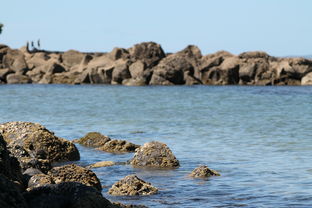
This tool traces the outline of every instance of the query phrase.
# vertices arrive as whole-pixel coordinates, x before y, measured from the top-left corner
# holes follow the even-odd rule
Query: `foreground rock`
[[[88,169],[78,166],[74,164],[69,164],[71,165],[67,165],[53,168],[48,172],[49,177],[50,176],[56,185],[57,184],[64,182],[78,182],[88,186],[91,186],[99,190],[103,190],[100,182],[95,173]]]
[[[44,208],[61,208],[59,207],[74,208],[116,208],[113,204],[103,197],[100,191],[92,187],[84,185],[80,183],[72,182],[63,182],[65,183],[47,185],[36,188],[24,194],[24,196],[29,206],[29,207]]]
[[[140,146],[135,144],[128,142],[124,140],[114,140],[108,137],[97,132],[91,132],[79,139],[74,140],[74,142],[78,143],[85,146],[97,148],[99,150],[108,152],[113,153],[119,153],[134,152],[136,148]]]
[[[8,148],[16,158],[18,158],[23,170],[25,170],[31,167],[37,168],[45,172],[50,168],[50,164],[54,162],[80,160],[79,152],[73,143],[64,139],[58,137],[48,130],[43,126],[37,123],[25,122],[8,122],[0,125],[0,132],[3,136],[4,140],[8,143]]]
[[[139,178],[135,175],[129,175],[117,182],[109,189],[108,193],[112,195],[119,196],[123,196],[128,195],[126,196],[143,195],[147,195],[156,194],[159,190],[153,186],[149,183],[146,182]]]
[[[220,172],[219,174],[217,171],[210,169],[206,166],[200,166],[196,168],[190,173],[192,174],[188,175],[195,178],[204,178],[212,176],[220,176]]]
[[[137,149],[132,160],[130,162],[133,166],[144,167],[166,168],[174,168],[179,167],[179,162],[174,155],[167,145],[163,143],[155,141],[151,142],[149,142],[144,144],[144,145]]]

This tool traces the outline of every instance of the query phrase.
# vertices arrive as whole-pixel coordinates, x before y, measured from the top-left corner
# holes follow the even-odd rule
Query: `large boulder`
[[[67,51],[62,54],[61,53],[61,58],[62,62],[67,69],[69,70],[74,66],[80,64],[83,59],[85,55],[82,53],[78,51],[72,50],[68,50],[70,51]]]
[[[37,123],[25,122],[19,122],[10,122],[4,123],[0,125],[0,132],[3,136],[5,140],[8,144],[8,146],[13,155],[17,157],[20,162],[23,169],[30,168],[23,161],[26,157],[26,161],[33,160],[46,160],[50,163],[55,162],[67,161],[80,160],[79,152],[73,143],[64,139],[58,137],[48,130],[43,126]],[[23,167],[24,165],[27,167]]]
[[[174,168],[179,167],[179,162],[174,155],[167,145],[163,143],[155,141],[151,142],[149,142],[138,148],[137,148],[133,158],[130,162],[133,166],[138,167],[146,167],[165,168]]]
[[[189,175],[190,176],[196,178],[204,178],[212,176],[220,176],[220,172],[219,174],[217,171],[210,169],[206,166],[202,165],[204,166],[200,166],[194,169]]]
[[[24,196],[29,206],[29,207],[44,208],[105,208],[116,208],[112,203],[102,196],[101,192],[93,187],[87,186],[83,184],[75,182],[63,182],[65,183],[47,185],[32,189],[24,194]]]
[[[150,83],[152,85],[168,85],[173,84],[180,85],[185,84],[185,76],[193,76],[194,72],[194,68],[193,67],[187,60],[187,59],[180,55],[176,54],[172,54],[161,60],[161,61],[153,70],[153,74]]]
[[[303,77],[301,81],[301,85],[312,85],[312,72],[309,73]]]
[[[126,196],[143,195],[147,195],[156,194],[159,190],[150,184],[151,183],[146,182],[139,178],[135,175],[129,175],[117,182],[109,189],[108,193],[112,195],[119,196]]]
[[[142,43],[134,45],[134,46],[127,50],[129,51],[132,62],[139,60],[145,64],[146,68],[151,68],[155,66],[159,63],[159,61],[165,57],[165,54],[163,50],[160,45],[154,42],[142,42]]]
[[[28,67],[26,63],[24,54],[19,50],[10,50],[12,49],[8,50],[7,51],[3,58],[3,62],[4,68],[8,68],[12,70],[17,74],[24,74],[28,71]]]
[[[31,79],[28,76],[20,74],[8,74],[6,78],[7,85],[8,84],[26,84],[31,83]]]
[[[5,82],[6,82],[7,78],[8,75],[14,73],[14,71],[8,68],[3,68],[5,69],[0,69],[0,81]]]
[[[78,182],[88,186],[91,186],[99,190],[103,190],[100,182],[94,172],[88,169],[72,164],[63,166],[57,167],[52,168],[48,173],[49,177],[50,175],[55,184],[58,184],[64,182]]]

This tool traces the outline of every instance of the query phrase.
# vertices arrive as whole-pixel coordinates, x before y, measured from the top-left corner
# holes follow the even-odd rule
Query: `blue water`
[[[0,90],[0,122],[21,120],[41,123],[57,135],[70,140],[81,137],[88,132],[97,131],[115,138],[123,139],[139,144],[154,140],[166,143],[180,161],[181,168],[173,170],[144,170],[121,165],[94,169],[104,186],[103,195],[110,200],[134,204],[142,204],[152,207],[312,207],[312,87],[254,87],[226,86],[218,87],[206,86],[134,87],[93,85],[89,86],[47,85],[1,85]],[[138,197],[113,197],[107,194],[108,187],[118,180],[133,173],[160,189],[157,195]],[[104,160],[125,161],[131,158],[133,154],[114,155],[79,146],[82,160],[78,164],[85,165]],[[222,176],[204,180],[187,178],[187,174],[200,164],[206,165],[220,172]]]

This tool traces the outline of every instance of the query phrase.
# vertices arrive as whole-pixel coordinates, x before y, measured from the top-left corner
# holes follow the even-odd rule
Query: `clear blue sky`
[[[182,49],[189,44],[195,44],[201,49],[203,54],[211,53],[221,50],[226,50],[236,54],[246,51],[259,50],[265,51],[272,55],[280,56],[291,55],[312,55],[312,0],[200,0],[159,0],[155,1],[143,0],[106,1],[102,0],[55,0],[51,1],[37,0],[7,0],[1,2],[0,22],[4,24],[3,32],[0,36],[0,42],[8,45],[14,48],[18,48],[25,44],[27,40],[36,40],[40,38],[42,47],[48,50],[61,50],[76,49],[82,51],[109,51],[116,46],[127,48],[136,43],[147,41],[154,41],[160,43],[166,52],[175,52]]]

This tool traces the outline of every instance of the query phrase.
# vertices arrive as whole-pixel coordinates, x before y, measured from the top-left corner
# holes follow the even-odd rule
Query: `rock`
[[[185,84],[185,79],[184,77],[185,73],[190,75],[191,77],[194,73],[194,69],[192,65],[182,56],[174,54],[172,54],[163,59],[154,69],[152,77],[150,83],[152,85],[162,85],[167,83],[166,80],[170,83],[179,85],[184,84]]]
[[[0,80],[4,82],[6,82],[7,78],[7,75],[14,73],[14,71],[10,69],[6,68],[2,69],[0,69]]]
[[[220,175],[217,171],[210,169],[206,166],[200,166],[196,168],[191,172],[190,176],[192,177],[199,178],[203,178],[213,176],[220,176]]]
[[[117,61],[115,64],[115,66],[112,73],[112,82],[114,82],[120,84],[121,84],[123,80],[130,78],[131,78],[131,75],[128,68],[129,64],[129,62],[127,61]]]
[[[93,168],[106,167],[115,165],[116,164],[112,161],[102,161],[100,162],[99,162],[89,165],[88,168]]]
[[[57,167],[52,168],[48,173],[56,184],[58,184],[64,182],[78,182],[84,184],[88,186],[91,186],[99,190],[103,189],[102,188],[101,184],[95,173],[88,169],[72,164],[63,166]]]
[[[28,208],[26,201],[23,196],[20,190],[16,185],[16,184],[11,181],[5,176],[1,173],[0,174],[0,207],[3,208]]]
[[[28,182],[28,190],[49,184],[54,184],[54,182],[51,176],[44,174],[37,174],[32,176],[31,176]]]
[[[132,78],[123,80],[122,83],[123,85],[130,86],[145,86],[147,81],[146,78],[142,77],[138,77],[136,78]]]
[[[9,148],[14,156],[17,157],[22,164],[24,159],[29,160],[44,160],[40,162],[45,163],[45,160],[48,160],[48,163],[66,161],[79,160],[80,157],[77,149],[73,143],[64,139],[57,137],[43,126],[37,123],[25,122],[19,122],[10,122],[4,123],[0,125],[0,132],[7,143]],[[27,169],[28,167],[24,167]]]
[[[8,74],[6,78],[7,85],[8,84],[26,84],[31,83],[31,79],[28,76],[19,74]]]
[[[18,161],[15,157],[11,156],[10,153],[7,148],[7,144],[0,133],[0,174],[4,176],[9,180],[17,184],[22,185],[23,183],[23,177],[21,172],[21,168]]]
[[[98,147],[97,149],[108,152],[115,153],[133,152],[140,146],[132,143],[128,142],[124,140],[111,140],[107,142],[102,146]]]
[[[28,66],[30,70],[35,69],[33,68],[39,67],[46,64],[50,58],[47,53],[43,52],[36,52],[38,53],[34,53],[31,58],[27,59],[26,60]]]
[[[271,57],[265,52],[261,51],[250,51],[248,52],[244,52],[238,55],[239,58],[246,59],[261,58],[267,59]]]
[[[108,193],[112,195],[119,196],[126,196],[143,195],[147,195],[156,194],[159,190],[153,186],[149,183],[146,182],[139,178],[135,175],[129,175],[117,182],[109,189]]]
[[[4,54],[3,61],[4,68],[8,68],[14,71],[16,74],[21,75],[25,74],[28,70],[28,67],[26,63],[24,54],[20,51],[19,50],[15,50],[9,49],[11,50],[7,50],[7,52],[5,56]]]
[[[141,77],[144,75],[145,65],[142,61],[139,60],[133,63],[129,66],[129,70],[132,78]]]
[[[312,85],[312,72],[309,73],[303,77],[301,81],[301,85]]]
[[[70,51],[67,51],[62,54],[61,55],[62,62],[66,67],[69,71],[73,66],[80,64],[83,59],[85,55],[81,53],[78,51],[72,50],[68,50]]]
[[[19,156],[18,159],[20,164],[22,168],[22,170],[26,170],[30,168],[33,168],[38,169],[44,173],[46,173],[52,168],[51,161],[47,159],[40,159],[32,157],[27,153],[24,155],[23,151],[27,152],[23,149],[21,149],[18,145],[12,144],[14,145],[10,145],[10,149],[13,154]]]
[[[83,137],[82,138],[73,140],[73,142],[78,143],[85,146],[89,147],[93,147],[94,148],[102,146],[107,142],[111,140],[108,136],[102,135],[101,133],[95,132],[89,132]]]
[[[119,202],[113,202],[113,205],[117,206],[115,207],[118,208],[149,208],[147,206],[141,205],[137,205],[127,204],[123,204]]]
[[[143,167],[145,166],[149,167],[164,168],[174,168],[179,167],[179,162],[173,154],[166,144],[160,142],[154,141],[153,142],[149,142],[138,148],[137,148],[133,158],[130,162],[133,166]]]
[[[136,62],[138,60],[142,61],[145,64],[146,68],[151,68],[155,66],[159,63],[159,61],[165,57],[165,54],[163,50],[160,45],[154,42],[142,42],[142,43],[134,45],[133,47],[128,50],[129,51],[132,62]]]
[[[79,183],[73,182],[63,182],[65,183],[47,185],[32,189],[24,194],[24,196],[29,206],[29,207],[44,208],[59,208],[63,207],[70,208],[117,208],[106,199],[102,196],[101,192],[92,187],[84,185]]]
[[[115,61],[119,59],[129,59],[130,57],[129,53],[126,49],[120,48],[115,47],[108,55],[109,57],[110,58]]]

